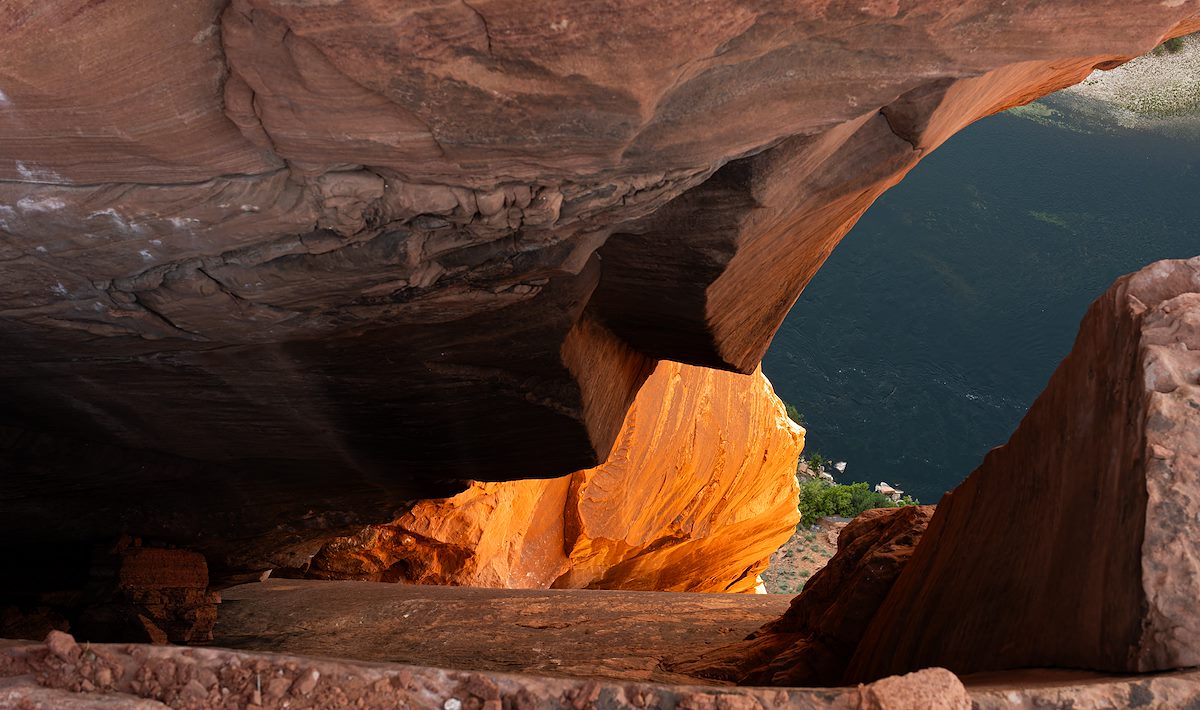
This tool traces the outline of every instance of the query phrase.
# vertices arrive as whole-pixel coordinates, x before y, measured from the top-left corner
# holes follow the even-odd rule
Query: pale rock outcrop
[[[630,409],[612,454],[606,464],[557,479],[472,484],[466,491],[448,499],[421,501],[400,519],[327,544],[313,559],[305,574],[323,579],[356,579],[520,588],[597,588],[684,591],[753,591],[771,553],[791,535],[799,519],[795,470],[804,439],[803,429],[790,420],[761,371],[748,376],[660,361]]]

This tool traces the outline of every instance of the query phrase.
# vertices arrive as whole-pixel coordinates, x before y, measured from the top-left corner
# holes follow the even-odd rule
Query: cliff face
[[[803,443],[803,430],[791,422],[760,371],[748,376],[662,361],[648,379],[628,414],[608,462],[558,479],[472,484],[466,491],[447,499],[422,501],[392,524],[370,527],[353,536],[332,541],[317,554],[306,571],[310,577],[519,588],[593,588],[682,591],[753,591],[757,574],[765,568],[771,552],[788,539],[799,521],[794,471]]]
[[[1007,444],[992,451],[964,483],[943,498],[921,542],[868,629],[848,670],[848,680],[874,678],[906,669],[939,665],[960,672],[1048,666],[1097,670],[1142,672],[1188,667],[1200,664],[1200,636],[1194,602],[1200,593],[1200,568],[1193,550],[1200,531],[1197,490],[1200,467],[1200,259],[1159,262],[1120,280],[1091,307],[1081,326],[1077,342]]]
[[[1078,80],[1095,67],[1147,51],[1168,34],[1196,27],[1198,3],[1116,0],[806,3],[525,2],[212,0],[176,5],[13,0],[0,9],[0,383],[7,405],[0,418],[7,473],[0,481],[0,517],[7,532],[39,530],[38,549],[13,542],[9,557],[54,559],[49,550],[129,532],[206,551],[218,580],[303,556],[331,534],[399,516],[416,499],[453,494],[467,481],[560,476],[607,460],[638,390],[659,359],[750,373],[803,286],[869,203],[955,130],[982,116]],[[70,452],[95,451],[96,463],[81,468]],[[580,556],[619,560],[619,545]]]
[[[962,674],[1036,668],[1142,673],[1192,667],[1200,661],[1200,643],[1193,603],[1200,591],[1200,571],[1193,550],[1200,526],[1196,491],[1200,460],[1200,256],[1187,261],[1161,261],[1120,279],[1090,307],[1072,350],[1005,446],[993,450],[971,477],[932,506],[868,511],[847,524],[839,537],[837,554],[813,577],[785,614],[745,640],[672,664],[672,671],[752,685],[835,686],[938,665]]]

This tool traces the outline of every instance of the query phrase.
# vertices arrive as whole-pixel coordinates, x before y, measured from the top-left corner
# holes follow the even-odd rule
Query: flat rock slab
[[[684,683],[713,683],[660,669],[662,662],[709,645],[716,647],[739,640],[786,612],[790,596],[578,590],[517,590],[304,580],[269,580],[264,583],[243,585],[224,591],[213,639],[216,645],[246,650],[281,652],[367,661],[397,662],[466,670]]]

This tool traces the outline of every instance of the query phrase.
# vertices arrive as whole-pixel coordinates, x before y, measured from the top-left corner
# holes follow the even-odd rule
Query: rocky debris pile
[[[673,665],[677,672],[749,685],[837,686],[869,623],[907,563],[933,515],[934,506],[907,506],[866,510],[842,529],[838,539],[838,552],[805,586],[783,617],[765,626],[746,640]]]
[[[889,498],[894,502],[899,502],[902,498],[904,494],[904,491],[894,487],[885,482],[881,482],[876,485],[873,490]]]
[[[802,458],[798,464],[797,469],[798,476],[813,478],[818,478],[829,483],[833,483],[835,481],[834,477],[826,468],[823,462]],[[845,466],[845,462],[839,462],[833,467],[840,472],[844,470]]]

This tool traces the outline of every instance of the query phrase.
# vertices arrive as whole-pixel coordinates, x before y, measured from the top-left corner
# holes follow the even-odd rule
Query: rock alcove
[[[744,589],[788,523],[790,490],[758,475],[793,459],[803,442],[755,370],[786,310],[861,212],[931,150],[969,122],[1060,88],[1200,27],[1197,2],[906,2],[759,4],[568,3],[213,0],[183,5],[17,1],[0,10],[6,33],[0,69],[0,371],[7,406],[0,416],[2,545],[15,570],[5,594],[19,609],[89,600],[74,628],[188,642],[209,616],[212,592],[276,569],[303,567],[332,540],[373,524],[412,518],[411,539],[451,558],[464,553],[438,540],[429,500],[488,491],[489,483],[529,478],[535,501],[560,496],[553,519],[528,506],[510,518],[522,541],[501,569],[479,564],[461,581],[539,581],[528,586]],[[856,648],[838,648],[839,680],[824,665],[817,685],[857,682],[940,664],[958,673],[1038,666],[1116,672],[1162,671],[1195,665],[1186,599],[1195,584],[1179,541],[1193,540],[1186,490],[1198,467],[1191,397],[1196,263],[1158,265],[1114,287],[1089,314],[1078,346],[1013,440],[942,506],[917,546],[897,519],[858,526],[860,559],[896,562],[904,544],[917,549],[890,591],[876,595],[888,618],[921,619],[922,633],[871,621]],[[981,597],[944,561],[1000,535],[1026,540],[972,501],[1029,446],[1061,451],[1054,470],[1027,470],[1030,494],[1058,527],[1012,548],[1030,574],[990,589],[990,618],[1079,641],[1073,645],[1032,634],[1017,644],[937,610]],[[581,681],[335,668],[290,668],[287,692],[306,698],[338,674],[388,683],[393,693],[449,692],[482,705],[525,695],[588,704],[605,694]],[[65,638],[11,649],[1,667],[66,689],[81,666],[87,685],[146,695],[132,663],[183,664],[169,649],[88,659]],[[942,670],[833,693],[696,691],[695,702],[887,703],[908,693],[967,703],[960,681]],[[178,705],[271,699],[246,675],[173,693]],[[792,635],[769,655],[797,660],[778,679],[791,683],[807,659],[795,640],[822,626],[796,606],[772,630]],[[1104,570],[1068,558],[1054,537],[1121,536]],[[1190,677],[1101,683],[1095,693],[1199,693]],[[780,668],[747,662],[716,659],[730,680],[775,681]],[[1063,583],[1097,590],[1068,610],[1044,602]],[[624,701],[642,705],[680,690],[617,684]],[[1056,487],[1046,482],[1086,464],[1105,475]],[[1067,491],[1097,502],[1068,514],[1058,502]],[[738,562],[691,578],[698,563],[733,556]],[[739,547],[706,532],[706,525],[755,542]],[[657,471],[641,490],[616,475]],[[616,540],[632,524],[641,538]]]

